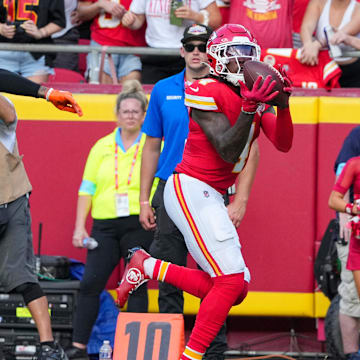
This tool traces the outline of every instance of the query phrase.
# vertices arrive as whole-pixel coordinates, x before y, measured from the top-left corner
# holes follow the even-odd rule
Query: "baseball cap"
[[[213,31],[210,27],[200,24],[194,24],[192,25],[187,27],[184,31],[183,37],[181,41],[184,45],[187,41],[194,40],[202,41],[206,43],[208,40]]]

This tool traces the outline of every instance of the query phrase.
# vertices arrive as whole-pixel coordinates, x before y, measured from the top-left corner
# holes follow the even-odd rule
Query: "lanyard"
[[[139,149],[140,143],[140,138],[137,143],[133,159],[131,165],[128,177],[127,184],[129,187],[131,180],[134,169],[135,164]],[[116,191],[117,191],[119,187],[118,176],[118,145],[119,144],[115,143],[115,185]]]

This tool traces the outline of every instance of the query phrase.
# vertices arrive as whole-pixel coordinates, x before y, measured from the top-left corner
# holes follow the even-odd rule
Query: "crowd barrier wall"
[[[291,109],[294,125],[294,137],[293,146],[289,153],[282,153],[276,150],[263,133],[259,137],[260,153],[260,162],[245,217],[239,229],[239,234],[244,255],[252,275],[248,296],[242,305],[231,308],[231,314],[254,316],[279,316],[324,317],[329,303],[325,297],[317,291],[313,273],[314,260],[319,243],[329,221],[335,214],[326,206],[334,180],[333,163],[344,139],[360,118],[360,105],[358,97],[329,97],[315,92],[308,96],[292,96]],[[16,106],[19,118],[18,137],[20,153],[24,155],[24,162],[33,187],[33,192],[30,199],[33,224],[34,248],[38,249],[39,224],[43,223],[41,254],[64,255],[85,262],[86,251],[73,248],[71,241],[75,218],[77,194],[88,152],[96,140],[113,130],[115,94],[81,94],[74,95],[83,109],[84,115],[81,119],[74,115],[59,111],[46,101],[17,96],[9,96]],[[191,296],[185,295],[185,313],[196,314],[200,302]],[[149,311],[157,312],[157,291],[155,282],[151,282]],[[106,286],[110,289],[115,288],[123,270],[118,267]]]

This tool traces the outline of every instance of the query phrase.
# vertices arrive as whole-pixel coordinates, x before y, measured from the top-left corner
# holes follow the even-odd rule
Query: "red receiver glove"
[[[275,67],[279,72],[283,78],[285,87],[284,85],[283,91],[289,93],[289,97],[290,96],[293,90],[292,85],[293,85],[291,80],[286,71],[284,66],[280,64],[276,64]]]
[[[51,102],[54,106],[63,111],[66,111],[79,114],[78,115],[78,116],[82,116],[83,115],[82,111],[80,107],[75,100],[70,92],[66,91],[61,91],[50,88],[46,93],[45,97],[47,101]]]
[[[274,98],[278,95],[279,91],[272,91],[276,84],[276,80],[272,80],[272,78],[269,74],[261,86],[260,84],[264,77],[260,76],[259,75],[253,85],[252,90],[249,90],[245,84],[241,80],[239,83],[241,90],[241,95],[243,98],[242,106],[242,110],[247,113],[255,113],[257,109],[259,103],[266,103]]]

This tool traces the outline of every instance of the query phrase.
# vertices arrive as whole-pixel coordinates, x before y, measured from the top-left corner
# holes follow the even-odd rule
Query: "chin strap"
[[[226,77],[226,80],[235,86],[239,87],[239,81],[244,82],[244,75],[242,73],[238,74],[229,73]]]

